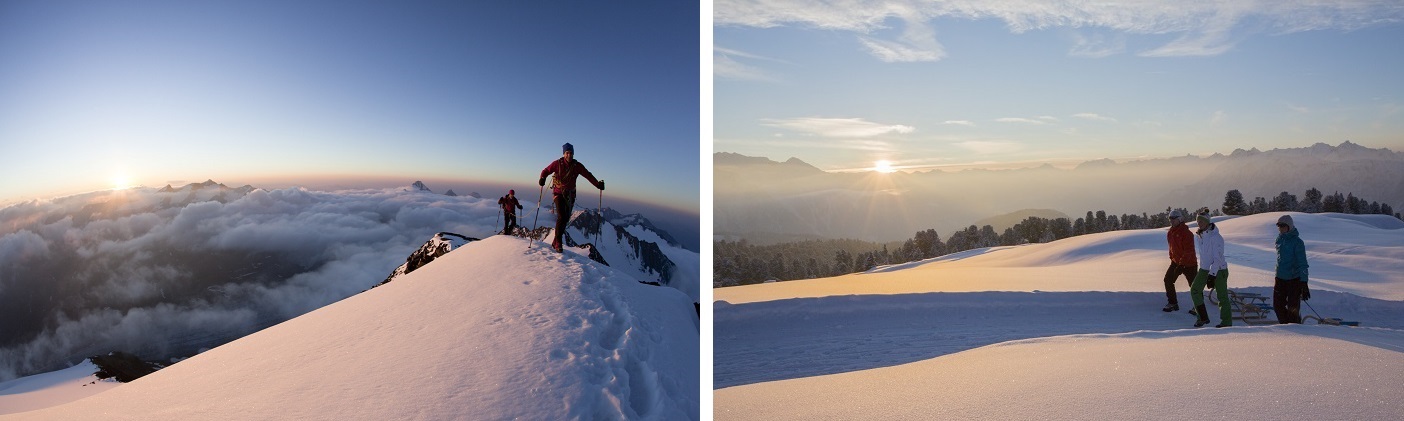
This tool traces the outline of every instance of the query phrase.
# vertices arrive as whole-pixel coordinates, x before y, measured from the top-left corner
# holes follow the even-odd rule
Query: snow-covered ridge
[[[700,303],[700,254],[684,249],[640,214],[622,216],[610,209],[606,209],[603,218],[595,210],[574,212],[566,231],[566,245],[591,244],[610,266],[629,274],[642,282],[655,282],[680,290],[692,297],[695,303]]]
[[[375,286],[385,285],[398,277],[409,273],[427,264],[433,260],[461,246],[473,241],[479,241],[480,239],[447,232],[439,232],[413,253],[406,258],[406,262],[398,267],[383,281]]]
[[[396,281],[240,339],[110,391],[61,406],[13,415],[13,419],[192,419],[680,419],[700,418],[698,321],[686,296],[672,289],[644,285],[618,271],[599,265],[570,249],[560,255],[539,246],[528,252],[521,238],[496,236],[464,245]]]

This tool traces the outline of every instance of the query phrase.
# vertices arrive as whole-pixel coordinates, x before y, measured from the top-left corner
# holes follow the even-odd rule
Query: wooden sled
[[[1228,294],[1233,317],[1248,325],[1277,324],[1270,301],[1271,297],[1260,294],[1243,292],[1239,292],[1229,289]],[[1213,305],[1218,306],[1217,294],[1205,290],[1205,294]]]
[[[1238,292],[1229,288],[1228,292],[1233,318],[1243,321],[1247,325],[1277,324],[1277,320],[1270,301],[1271,297],[1260,294],[1244,292]],[[1337,326],[1359,326],[1359,322],[1353,321],[1345,321],[1339,318],[1323,318],[1311,308],[1313,315],[1302,315],[1302,324],[1313,321],[1317,324],[1321,324]],[[1213,305],[1217,306],[1217,294],[1206,292],[1205,294]],[[1304,301],[1302,302],[1310,308],[1309,304]]]

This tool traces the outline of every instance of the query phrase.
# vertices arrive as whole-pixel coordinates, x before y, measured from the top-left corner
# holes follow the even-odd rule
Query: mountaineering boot
[[[1204,305],[1201,304],[1196,307],[1198,318],[1193,327],[1201,327],[1211,322],[1207,316],[1207,311]]]
[[[1222,322],[1219,324],[1215,325],[1215,328],[1220,328],[1229,327],[1233,326],[1230,324],[1226,324]]]
[[[1179,307],[1177,303],[1170,303],[1165,306],[1162,310],[1164,312],[1169,312],[1178,311]]]

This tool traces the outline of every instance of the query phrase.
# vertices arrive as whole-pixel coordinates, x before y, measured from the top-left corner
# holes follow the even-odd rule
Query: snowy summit
[[[4,416],[13,419],[377,419],[699,419],[698,322],[690,298],[676,289],[646,285],[568,248],[563,254],[552,253],[540,243],[529,251],[525,240],[507,236],[495,236],[461,246],[397,280],[206,352],[135,381],[64,405]]]

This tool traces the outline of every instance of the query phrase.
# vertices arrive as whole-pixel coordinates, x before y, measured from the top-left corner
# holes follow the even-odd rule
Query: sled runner
[[[1240,292],[1229,289],[1228,294],[1234,318],[1240,320],[1249,325],[1276,324],[1277,320],[1270,301],[1271,297],[1256,293]],[[1303,304],[1312,310],[1313,315],[1302,315],[1302,324],[1312,320],[1319,324],[1342,326],[1359,326],[1359,321],[1345,321],[1339,318],[1323,318],[1304,300]],[[1217,306],[1215,294],[1206,294],[1210,302]]]
[[[1271,297],[1260,294],[1243,292],[1239,292],[1229,289],[1228,294],[1231,305],[1231,309],[1235,319],[1241,320],[1247,325],[1268,324],[1275,324],[1276,320],[1272,313],[1272,307],[1269,301]],[[1205,294],[1213,305],[1218,305],[1216,294]]]

